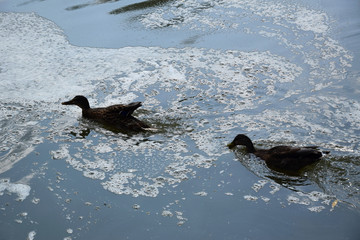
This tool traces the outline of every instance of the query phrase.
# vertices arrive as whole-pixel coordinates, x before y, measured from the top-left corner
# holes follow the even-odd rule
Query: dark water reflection
[[[133,4],[128,5],[120,8],[114,9],[114,10],[109,13],[111,14],[119,14],[127,12],[134,11],[142,10],[158,6],[164,5],[170,2],[172,2],[175,0],[148,0],[150,1],[145,1]]]
[[[360,206],[359,194],[360,194],[360,156],[338,156],[329,154],[324,156],[320,162],[307,167],[296,173],[291,173],[279,172],[268,168],[264,162],[255,156],[249,155],[242,151],[236,150],[235,154],[241,164],[254,174],[265,179],[270,179],[284,187],[296,192],[303,191],[303,187],[315,184],[326,193],[332,196],[336,196],[341,199],[350,206]]]
[[[128,138],[132,136],[140,134],[145,136],[149,136],[154,134],[177,133],[181,133],[189,130],[185,130],[187,124],[183,122],[185,120],[180,118],[162,117],[159,116],[155,113],[151,113],[151,111],[143,110],[137,110],[138,114],[134,114],[137,118],[141,113],[141,117],[152,114],[152,116],[142,121],[150,125],[152,127],[148,130],[140,131],[134,131],[124,128],[119,127],[104,123],[97,122],[83,118],[79,118],[79,124],[72,127],[69,133],[75,137],[84,138],[90,135],[91,131],[93,131],[102,134],[116,136],[124,136]]]
[[[325,160],[320,166],[316,166],[314,170],[315,172],[310,176],[312,181],[313,181],[327,193],[335,195],[339,195],[339,191],[344,195],[342,199],[353,206],[360,206],[360,170],[360,156],[328,156]]]
[[[278,171],[268,168],[264,161],[255,156],[251,154],[248,154],[243,151],[235,150],[235,154],[241,164],[254,174],[262,178],[270,179],[279,184],[290,189],[295,189],[296,186],[304,186],[312,184],[307,175],[307,171],[312,171],[314,166],[310,166],[300,171],[294,172]]]
[[[69,11],[81,9],[89,6],[93,6],[101,4],[109,3],[113,2],[117,2],[120,0],[96,0],[96,1],[89,3],[87,3],[76,5],[70,7],[64,8]]]
[[[115,9],[109,12],[111,14],[117,14],[134,11],[142,10],[154,7],[163,5],[174,0],[147,0],[149,1],[145,1],[127,5],[120,8]],[[117,2],[120,0],[102,0],[98,1],[94,1],[96,2],[81,4],[68,7],[65,9],[70,11],[81,9],[89,6],[93,6],[101,4],[111,3],[113,2]]]

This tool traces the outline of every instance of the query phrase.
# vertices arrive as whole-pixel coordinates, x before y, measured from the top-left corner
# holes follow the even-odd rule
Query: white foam
[[[29,196],[31,188],[30,186],[20,183],[11,183],[9,179],[0,179],[0,195],[3,195],[5,191],[10,192],[8,193],[13,193],[17,194],[18,198],[15,200],[22,201],[23,201]]]
[[[69,44],[62,32],[55,24],[34,14],[0,13],[0,53],[7,58],[1,58],[0,85],[0,114],[9,126],[3,131],[6,141],[1,143],[1,149],[9,152],[6,158],[16,162],[33,151],[33,146],[41,142],[40,132],[50,132],[47,140],[59,143],[58,149],[50,151],[53,159],[64,159],[69,166],[98,181],[106,190],[119,194],[156,197],[164,186],[175,186],[183,181],[196,177],[196,167],[210,168],[218,157],[228,153],[227,149],[219,147],[224,145],[224,137],[234,133],[239,129],[272,136],[272,140],[284,139],[294,141],[300,137],[286,130],[290,127],[296,132],[305,131],[315,133],[300,139],[305,142],[316,142],[316,133],[323,137],[333,133],[341,136],[340,144],[357,137],[355,133],[345,129],[334,131],[333,126],[343,121],[359,128],[349,114],[333,111],[328,112],[312,105],[311,99],[301,98],[289,107],[276,105],[296,95],[307,94],[313,89],[318,103],[329,107],[340,103],[350,109],[347,98],[333,98],[329,96],[321,96],[321,91],[335,84],[334,77],[341,79],[351,64],[352,58],[343,47],[329,37],[328,17],[322,12],[300,7],[298,12],[284,4],[266,5],[266,1],[230,1],[218,3],[209,1],[215,5],[211,10],[215,15],[200,15],[195,11],[182,23],[191,27],[196,21],[201,32],[201,25],[211,24],[213,16],[225,16],[227,12],[231,22],[235,17],[239,23],[243,19],[230,12],[231,7],[243,9],[269,21],[271,26],[265,29],[262,23],[253,32],[281,41],[285,47],[300,56],[298,62],[268,51],[254,51],[250,52],[189,48],[182,49],[151,47],[130,47],[118,49],[109,49],[78,47]],[[77,125],[80,109],[59,105],[61,101],[79,94],[88,95],[91,105],[104,105],[143,99],[145,113],[139,113],[140,118],[148,119],[152,123],[164,128],[165,132],[148,137],[141,135],[126,137],[112,133],[96,126],[94,140],[71,138],[71,134],[80,135],[82,130],[87,128],[87,123],[81,122]],[[310,39],[313,43],[309,49],[297,41],[291,42],[279,29],[280,25],[299,40]],[[296,107],[308,107],[319,114],[314,121],[308,110],[298,111]],[[171,9],[187,16],[192,9],[180,7]],[[51,121],[40,131],[36,126],[44,120]],[[327,126],[316,120],[329,115]],[[25,145],[16,152],[13,145],[20,142]],[[356,115],[360,104],[354,100],[355,110],[349,111]],[[311,68],[310,81],[306,81],[306,68]],[[199,1],[184,1],[188,5],[199,6]],[[259,182],[253,189],[260,190],[266,183]],[[160,7],[153,12],[162,14],[165,10]],[[241,29],[239,25],[231,25],[231,29]],[[21,141],[30,134],[31,141]],[[9,132],[14,129],[20,129],[18,134]],[[317,77],[332,80],[316,81]],[[30,112],[23,122],[24,112]],[[313,38],[309,37],[308,31],[314,34]],[[277,186],[272,192],[279,191]]]
[[[320,192],[316,191],[313,191],[309,193],[301,192],[297,192],[293,194],[288,195],[288,196],[287,200],[289,205],[292,204],[297,204],[309,206],[308,209],[313,212],[319,212],[325,209],[326,207],[324,206],[328,206],[331,199],[333,199],[333,196]],[[309,205],[313,205],[313,203],[318,203],[320,200],[323,205],[319,206],[311,206]]]
[[[252,201],[257,201],[258,199],[258,197],[250,195],[245,195],[244,198],[245,200]]]
[[[161,215],[165,217],[172,217],[173,215],[173,213],[171,211],[167,210],[163,210]]]
[[[194,193],[194,195],[204,197],[208,195],[208,193],[204,191],[202,191]]]
[[[27,240],[34,240],[35,239],[36,231],[32,231],[28,233],[28,235]]]
[[[157,28],[168,27],[196,30],[202,32],[209,31],[209,29],[220,29],[231,32],[238,31],[238,34],[244,37],[244,33],[251,34],[257,34],[276,41],[284,46],[293,53],[302,55],[304,63],[308,64],[311,69],[310,74],[311,78],[319,79],[322,75],[331,73],[332,77],[345,77],[343,69],[351,66],[352,55],[331,37],[331,29],[330,25],[332,20],[325,12],[312,9],[298,2],[280,1],[249,0],[239,1],[234,0],[217,2],[210,0],[206,1],[200,0],[192,0],[190,1],[178,1],[170,3],[158,8],[151,12],[143,15],[142,23],[149,28]],[[333,72],[331,68],[335,62],[336,67]],[[204,3],[206,5],[212,7],[204,7]],[[332,63],[331,59],[336,61]]]
[[[298,73],[298,69],[293,72],[295,66],[291,66],[282,59],[267,53],[242,53],[246,55],[240,59],[215,51],[210,51],[204,55],[204,50],[196,49],[190,49],[183,51],[174,49],[146,48],[139,47],[116,49],[101,49],[78,47],[70,45],[56,26],[51,22],[32,14],[1,13],[1,20],[2,36],[0,50],[3,55],[8,57],[2,58],[0,63],[6,71],[0,71],[0,89],[3,93],[0,100],[32,101],[51,102],[81,93],[85,95],[91,93],[98,86],[93,82],[106,84],[113,81],[113,76],[120,74],[124,75],[121,79],[121,85],[114,85],[113,91],[120,93],[142,89],[156,82],[160,79],[175,81],[179,84],[186,83],[189,79],[185,75],[183,67],[170,63],[176,60],[184,63],[191,64],[192,68],[203,68],[225,74],[224,81],[232,82],[242,76],[240,74],[234,79],[232,70],[224,65],[231,59],[232,64],[243,64],[247,62],[269,64],[283,74],[291,81]],[[155,71],[144,71],[144,65],[155,67]],[[162,85],[168,84],[173,85],[171,82],[161,81]],[[202,60],[191,56],[203,56]],[[139,58],[144,64],[138,63]],[[283,79],[280,75],[279,80]]]

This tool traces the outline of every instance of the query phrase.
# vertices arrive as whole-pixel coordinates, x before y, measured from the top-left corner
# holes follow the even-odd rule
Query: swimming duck
[[[82,110],[82,117],[93,120],[127,130],[131,130],[135,131],[144,130],[151,127],[132,116],[133,112],[142,105],[141,102],[135,102],[125,105],[119,104],[101,108],[90,108],[90,106],[87,98],[83,96],[79,95],[70,100],[71,101],[62,102],[62,105],[75,105],[79,106]]]
[[[228,146],[231,149],[238,145],[242,145],[246,147],[246,151],[255,155],[265,161],[268,167],[278,170],[293,171],[297,171],[306,166],[319,161],[323,154],[315,147],[300,147],[282,146],[278,146],[268,149],[256,149],[253,144],[251,140],[247,136],[243,134],[238,134],[234,139]]]

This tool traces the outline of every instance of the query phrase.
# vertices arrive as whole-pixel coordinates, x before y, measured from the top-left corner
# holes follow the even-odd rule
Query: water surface
[[[0,6],[0,80],[1,97],[0,194],[1,214],[0,239],[113,239],[117,238],[140,239],[190,238],[227,239],[288,239],[289,234],[295,239],[357,239],[359,215],[359,87],[359,4],[354,1],[336,2],[308,1],[192,1],[67,1],[1,1]],[[317,164],[306,169],[298,176],[290,176],[270,170],[260,161],[239,150],[231,151],[225,146],[237,133],[247,133],[259,147],[269,147],[280,144],[317,145],[331,153]],[[94,107],[143,100],[143,106],[135,115],[160,131],[135,134],[115,133],[95,123],[82,119],[80,109],[59,104],[78,94],[86,95]]]

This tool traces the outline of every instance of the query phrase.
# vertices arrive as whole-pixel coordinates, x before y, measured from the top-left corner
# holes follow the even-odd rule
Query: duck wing
[[[282,146],[278,146],[273,148],[272,148],[269,150],[269,154],[279,157],[292,157],[296,158],[309,157],[316,157],[318,158],[322,156],[322,154],[318,149],[317,151],[317,147],[313,146],[309,147],[300,147]]]
[[[140,102],[135,102],[125,105],[122,104],[114,105],[104,108],[104,110],[106,113],[107,114],[115,116],[117,115],[121,117],[127,117],[131,116],[134,111],[141,106],[142,106],[142,103]]]
[[[319,160],[322,155],[323,154],[314,147],[298,147],[282,146],[278,146],[273,148],[269,149],[265,155],[264,159],[269,167],[272,167],[280,169],[291,170],[298,170]]]
[[[98,120],[102,120],[108,122],[114,122],[118,120],[125,119],[129,118],[135,110],[141,106],[141,102],[135,102],[125,105],[119,104],[101,108],[93,108],[86,110],[88,111],[83,112],[83,116],[87,117],[88,118]]]

